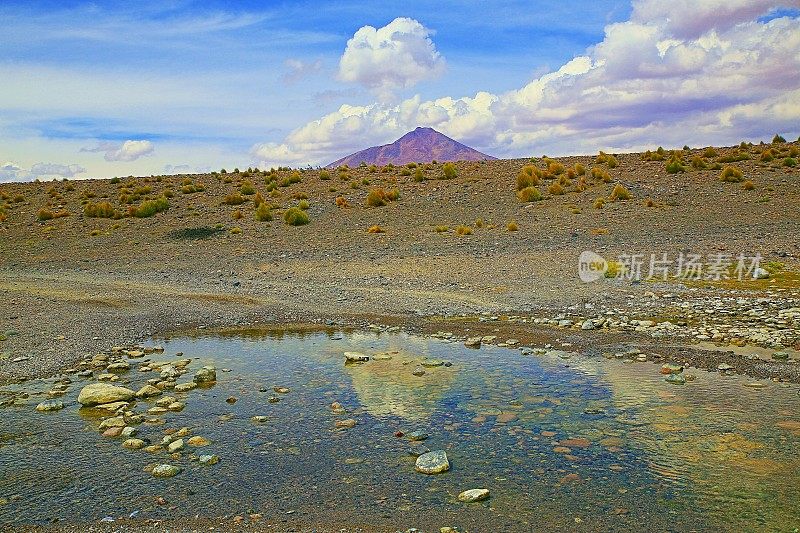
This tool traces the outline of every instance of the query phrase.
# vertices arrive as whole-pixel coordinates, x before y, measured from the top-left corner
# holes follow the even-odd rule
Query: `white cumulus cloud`
[[[72,178],[79,174],[86,172],[86,169],[80,165],[76,164],[69,165],[53,163],[36,163],[27,169],[14,162],[6,162],[0,168],[0,182],[9,182],[30,181],[38,178],[42,179],[59,177],[66,178]]]
[[[539,77],[519,89],[500,94],[481,92],[471,96],[423,100],[416,96],[397,103],[378,102],[361,106],[343,105],[336,111],[292,131],[282,142],[254,147],[253,157],[268,164],[325,163],[370,145],[389,142],[417,126],[429,126],[495,156],[516,156],[539,154],[590,153],[599,149],[620,151],[635,150],[662,144],[671,146],[739,143],[742,139],[769,138],[776,132],[798,135],[800,117],[800,16],[785,16],[764,22],[758,19],[786,3],[775,1],[716,0],[696,6],[680,0],[666,4],[652,0],[635,1],[631,20],[607,25],[603,40],[554,71]],[[696,17],[683,16],[695,9]]]
[[[81,152],[104,152],[104,158],[106,161],[113,162],[121,161],[128,162],[136,160],[144,156],[152,154],[155,148],[153,142],[146,140],[127,140],[120,144],[112,142],[103,142],[92,148],[82,148]]]
[[[344,53],[340,58],[338,76],[343,81],[357,83],[373,91],[382,98],[388,98],[395,90],[412,87],[421,81],[440,75],[444,71],[445,62],[430,37],[433,32],[414,19],[401,17],[380,28],[365,26],[359,29],[347,43]]]

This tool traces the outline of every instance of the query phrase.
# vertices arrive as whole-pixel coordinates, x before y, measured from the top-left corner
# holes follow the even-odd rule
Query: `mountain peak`
[[[494,157],[484,154],[452,139],[430,127],[417,127],[392,143],[365,149],[330,163],[327,167],[335,167],[343,165],[358,166],[363,162],[367,164],[373,164],[381,166],[389,163],[400,165],[411,162],[426,163],[434,160],[441,161],[450,161],[463,160],[474,161],[495,159]]]

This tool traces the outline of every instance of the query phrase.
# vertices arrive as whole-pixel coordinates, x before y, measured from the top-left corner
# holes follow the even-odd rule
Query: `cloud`
[[[289,58],[284,63],[286,71],[282,77],[283,82],[289,85],[296,83],[305,78],[313,75],[319,72],[322,68],[322,61],[318,59],[318,60],[311,62],[305,62],[301,60]]]
[[[14,162],[6,162],[0,168],[0,182],[9,182],[30,181],[39,178],[46,178],[59,177],[70,178],[74,177],[78,174],[85,173],[86,169],[80,165],[74,164],[68,165],[53,163],[37,163],[33,165],[28,169],[23,168],[18,164]]]
[[[205,166],[197,166],[186,164],[177,164],[179,165],[166,164],[163,168],[164,174],[183,174],[206,173],[211,171],[211,167]]]
[[[635,3],[631,20],[607,25],[603,40],[554,71],[541,76],[520,88],[500,95],[481,91],[471,97],[446,97],[430,100],[413,97],[396,104],[382,102],[361,106],[343,105],[336,111],[296,129],[272,149],[252,152],[256,159],[274,164],[298,162],[325,163],[369,145],[388,142],[418,126],[430,126],[493,155],[512,157],[534,154],[590,153],[599,149],[621,151],[636,150],[661,144],[676,146],[737,143],[744,138],[754,139],[770,137],[777,131],[797,136],[800,115],[800,16],[786,16],[759,22],[761,16],[781,6],[781,2],[725,2],[717,17],[704,17],[709,8],[704,3],[696,18],[683,16],[682,0],[666,4],[644,0]]]
[[[80,152],[105,152],[104,157],[105,161],[114,162],[121,161],[128,162],[136,160],[141,157],[149,155],[154,152],[154,146],[152,142],[145,140],[126,140],[121,144],[110,142],[103,142],[92,148],[82,148]]]
[[[433,32],[414,19],[406,18],[397,18],[385,26],[377,29],[371,26],[365,26],[359,29],[348,42],[339,63],[338,77],[343,81],[356,83],[375,92],[380,98],[387,99],[395,90],[409,88],[424,80],[440,75],[445,70],[445,61],[430,38]]]

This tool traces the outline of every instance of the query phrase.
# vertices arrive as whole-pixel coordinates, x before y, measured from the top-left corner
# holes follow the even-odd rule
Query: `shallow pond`
[[[178,383],[190,381],[195,370],[210,363],[218,367],[216,386],[172,394],[188,404],[182,412],[159,415],[165,424],[141,423],[137,437],[159,443],[166,430],[188,426],[191,434],[210,438],[210,446],[185,450],[180,458],[121,447],[122,439],[106,438],[97,433],[101,419],[77,408],[77,393],[89,380],[73,376],[61,411],[41,413],[34,410],[56,380],[43,380],[1,388],[7,392],[27,391],[30,397],[0,411],[0,523],[19,525],[58,521],[95,522],[105,517],[146,519],[261,514],[268,523],[331,523],[404,530],[413,526],[429,533],[447,525],[474,532],[553,530],[792,530],[800,525],[800,400],[797,387],[766,382],[763,388],[747,387],[751,379],[695,371],[697,379],[681,386],[666,383],[658,364],[523,353],[516,349],[486,346],[476,350],[442,340],[395,334],[309,332],[239,336],[179,338],[161,342],[167,351],[149,357],[158,361],[174,359],[177,351],[194,360]],[[440,475],[416,473],[408,432],[426,432],[425,447],[446,450],[452,469]],[[156,479],[144,470],[151,463],[170,463],[184,468],[175,478]],[[343,351],[387,353],[392,359],[345,365]],[[459,503],[456,495],[470,488],[489,488],[492,497],[480,503]],[[153,373],[136,371],[137,358],[120,381],[136,391]],[[422,358],[450,361],[451,366],[428,367],[423,376],[412,375]],[[218,454],[221,462],[211,466],[200,465],[193,454]],[[353,428],[336,428],[336,420],[356,419]],[[336,400],[348,413],[336,415],[330,407]],[[135,411],[144,412],[154,402],[138,401]],[[288,393],[275,393],[274,387],[287,387]],[[265,416],[267,421],[253,422],[252,416]]]

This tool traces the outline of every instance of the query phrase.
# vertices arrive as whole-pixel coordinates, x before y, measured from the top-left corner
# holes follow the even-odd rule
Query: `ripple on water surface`
[[[161,415],[164,425],[140,424],[136,437],[158,443],[166,430],[183,427],[212,441],[208,446],[184,449],[179,457],[122,448],[122,440],[99,436],[100,417],[77,406],[76,397],[83,384],[77,377],[63,397],[64,410],[42,413],[33,410],[52,386],[52,379],[5,387],[6,393],[26,391],[30,397],[2,410],[0,437],[0,522],[22,524],[63,520],[78,522],[134,514],[138,519],[261,513],[266,517],[289,514],[289,521],[355,524],[433,530],[449,524],[476,531],[572,530],[578,522],[588,529],[673,529],[791,529],[800,525],[800,444],[800,401],[796,387],[770,383],[764,388],[744,387],[749,379],[696,371],[697,379],[684,385],[667,384],[655,364],[520,354],[518,350],[485,346],[478,351],[444,341],[404,335],[316,332],[170,339],[155,360],[169,360],[176,351],[194,359],[182,383],[204,364],[217,366],[217,385],[172,395],[187,403],[184,410]],[[452,469],[431,477],[415,471],[412,451],[420,448],[406,436],[416,430],[425,448],[446,450]],[[184,470],[172,479],[156,479],[145,472],[146,464],[173,463]],[[457,501],[458,493],[471,488],[489,488],[491,498],[470,505]],[[120,375],[130,388],[140,388],[152,374],[140,372],[135,367]],[[367,363],[344,364],[344,351],[358,351],[372,357]],[[192,459],[201,454],[218,454],[221,462],[207,467]],[[136,403],[138,413],[152,407],[156,398]],[[335,422],[353,418],[355,427],[337,427]],[[347,412],[330,409],[338,401]]]

